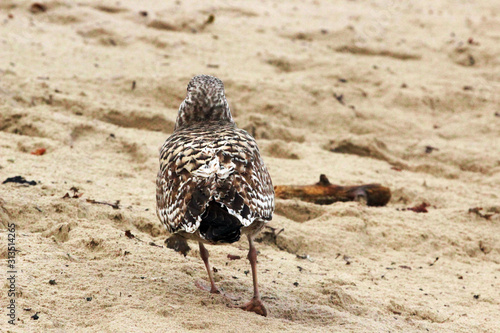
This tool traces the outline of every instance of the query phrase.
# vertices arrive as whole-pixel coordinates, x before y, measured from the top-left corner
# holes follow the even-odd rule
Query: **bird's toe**
[[[238,307],[246,311],[254,312],[255,313],[266,317],[267,315],[267,310],[264,305],[260,299],[253,298],[252,300],[247,303],[243,305]]]

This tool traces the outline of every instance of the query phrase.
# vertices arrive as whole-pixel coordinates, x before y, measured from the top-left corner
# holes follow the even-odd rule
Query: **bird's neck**
[[[190,127],[194,125],[200,125],[212,123],[220,123],[221,125],[228,124],[234,124],[234,121],[227,103],[225,99],[216,104],[206,103],[194,103],[186,98],[182,103],[179,109],[175,127],[175,130]]]

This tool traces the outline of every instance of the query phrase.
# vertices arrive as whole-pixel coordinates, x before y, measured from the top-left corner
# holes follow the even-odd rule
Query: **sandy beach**
[[[1,332],[485,332],[500,332],[500,4],[494,0],[478,2],[445,0],[414,2],[348,0],[338,1],[131,1],[52,1],[44,2],[1,0],[0,5],[0,184]],[[196,243],[185,257],[165,246],[167,234],[154,212],[159,149],[171,133],[189,81],[195,74],[212,74],[222,80],[235,122],[255,137],[275,185],[312,185],[324,174],[336,185],[379,183],[390,188],[393,196],[385,207],[370,207],[358,202],[340,202],[324,205],[277,198],[274,219],[257,239],[259,284],[269,315],[265,317],[230,307],[226,298],[197,289],[195,282],[208,279]],[[208,246],[217,284],[245,302],[253,295],[246,239],[227,246]],[[15,225],[15,297],[10,297],[9,266],[9,225]],[[10,299],[15,299],[15,326],[8,322]],[[19,175],[32,184],[1,182]],[[427,203],[427,212],[418,213],[409,209]],[[232,261],[227,255],[242,257]]]

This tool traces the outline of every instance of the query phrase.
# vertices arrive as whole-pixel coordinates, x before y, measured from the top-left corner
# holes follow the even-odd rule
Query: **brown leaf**
[[[422,204],[412,207],[406,209],[413,211],[417,213],[426,213],[428,212],[427,207],[428,207],[431,205],[425,202],[420,203]]]
[[[479,217],[484,218],[489,220],[494,214],[482,214],[480,211],[484,208],[480,207],[469,208],[469,213],[474,213],[479,216]]]
[[[46,152],[46,148],[39,148],[31,152],[32,155],[35,155],[40,156],[45,154]]]
[[[83,195],[83,193],[79,193],[79,189],[73,186],[73,187],[69,188],[71,189],[69,190],[73,192],[73,195],[71,195],[67,192],[63,197],[63,199],[70,198],[78,199],[79,198]]]

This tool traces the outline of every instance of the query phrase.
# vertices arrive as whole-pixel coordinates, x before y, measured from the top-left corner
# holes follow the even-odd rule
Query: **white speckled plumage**
[[[248,227],[254,223],[264,223],[272,218],[274,207],[274,192],[270,176],[262,160],[255,140],[245,131],[236,127],[232,117],[225,97],[223,83],[215,77],[201,75],[193,78],[188,86],[186,99],[181,103],[174,133],[166,141],[160,151],[160,169],[157,179],[157,215],[170,233],[189,232],[188,238],[195,239],[203,214],[209,203],[213,200],[222,205],[241,222],[242,228]],[[257,231],[261,229],[256,227],[251,229]]]

